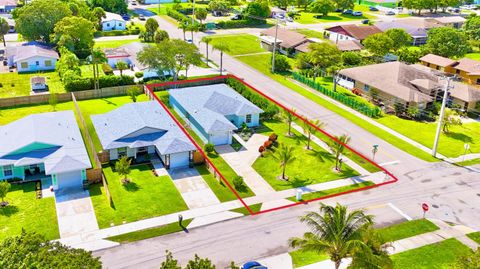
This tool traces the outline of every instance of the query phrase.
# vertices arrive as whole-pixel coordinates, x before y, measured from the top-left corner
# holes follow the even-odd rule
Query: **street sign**
[[[422,207],[423,211],[426,212],[430,209],[429,208],[428,204],[424,203],[423,202]]]

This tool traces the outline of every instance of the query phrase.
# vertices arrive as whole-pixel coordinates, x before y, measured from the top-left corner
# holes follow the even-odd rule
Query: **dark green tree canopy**
[[[246,15],[255,17],[266,18],[270,16],[270,9],[268,3],[268,2],[262,0],[258,0],[256,1],[250,2],[244,12],[245,12]]]
[[[71,17],[66,17],[57,23],[54,29],[54,33],[53,40],[60,46],[65,47],[76,54],[80,58],[85,58],[91,54],[91,50],[94,44],[94,36],[95,28],[93,23],[85,18],[79,17],[69,16]]]
[[[427,42],[425,46],[430,53],[436,54],[441,56],[450,58],[455,57],[462,57],[471,50],[471,48],[468,42],[467,36],[462,32],[453,28],[447,27],[442,27],[438,28],[433,28],[429,30],[428,34],[428,38]]]
[[[126,13],[127,11],[127,4],[125,0],[87,0],[89,5],[92,7],[100,7],[104,9],[104,10],[108,12],[119,13]]]
[[[413,39],[405,30],[396,28],[395,28],[385,31],[384,34],[387,35],[393,42],[393,50],[397,51],[399,49],[403,47],[411,45],[413,41]]]
[[[317,0],[313,2],[308,6],[309,11],[312,12],[316,13],[320,13],[324,16],[325,16],[329,15],[327,14],[334,11],[336,6],[334,1],[332,0]]]
[[[394,48],[394,43],[392,39],[390,37],[383,33],[377,33],[366,38],[363,42],[364,45],[367,50],[376,56],[381,57],[385,56],[388,53]]]

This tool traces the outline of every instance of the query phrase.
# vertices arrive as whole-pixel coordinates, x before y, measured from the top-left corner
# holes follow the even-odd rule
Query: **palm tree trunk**
[[[307,146],[308,151],[310,148],[311,134],[308,135]]]
[[[194,34],[193,36],[194,31],[192,29],[191,31],[191,35],[192,45],[194,41],[193,42],[194,38]]]
[[[183,30],[183,34],[184,42],[186,39],[186,32],[184,28]]]
[[[285,177],[286,165],[283,166],[282,175],[282,179],[286,180],[284,179],[287,179]]]
[[[220,75],[222,75],[223,65],[223,51],[219,54],[221,54],[220,65]]]
[[[5,48],[6,46],[6,44],[5,35],[3,35],[2,38],[4,46]]]
[[[337,260],[336,262],[335,260],[335,269],[339,269],[340,268],[341,260]]]
[[[290,120],[288,128],[288,135],[291,136],[291,126],[292,122]]]
[[[207,65],[208,65],[209,60],[209,56],[208,52],[209,54],[208,47],[208,41],[206,44],[206,55]]]
[[[335,169],[338,170],[338,167],[339,155],[336,156]]]

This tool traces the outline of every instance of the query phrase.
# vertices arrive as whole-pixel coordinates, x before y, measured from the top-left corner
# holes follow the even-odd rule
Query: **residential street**
[[[430,205],[429,217],[466,225],[480,230],[480,211],[478,207],[480,200],[480,174],[465,168],[458,167],[445,163],[428,163],[411,156],[338,115],[318,105],[312,101],[294,92],[228,55],[224,54],[223,63],[227,71],[243,79],[250,84],[288,107],[296,108],[299,113],[326,122],[326,131],[336,135],[349,134],[352,147],[367,156],[371,156],[372,145],[379,144],[379,150],[375,159],[378,163],[393,163],[385,167],[399,178],[399,182],[371,190],[330,199],[329,203],[339,202],[353,208],[370,208],[372,214],[377,214],[377,223],[381,225],[398,221],[403,218],[394,208],[413,218],[422,218],[421,203],[425,202]],[[165,255],[165,250],[169,250],[181,261],[185,261],[193,257],[195,253],[211,259],[220,268],[227,266],[232,259],[237,263],[283,253],[287,251],[287,240],[292,236],[300,235],[306,228],[297,220],[306,210],[315,210],[318,206],[318,202],[303,206],[298,206],[252,217],[245,217],[194,229],[187,234],[181,233],[136,242],[97,252],[105,266],[109,268],[158,268]],[[182,31],[157,16],[161,28],[167,31],[171,38],[182,38]],[[218,64],[220,60],[218,51],[209,52],[210,59]],[[205,34],[199,33],[194,38],[195,43]],[[205,54],[205,44],[199,44],[200,51]],[[393,205],[386,208],[387,203]]]

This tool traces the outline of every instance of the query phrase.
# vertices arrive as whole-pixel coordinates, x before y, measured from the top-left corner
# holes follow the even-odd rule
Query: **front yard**
[[[237,55],[257,53],[268,52],[260,46],[260,42],[257,36],[248,34],[240,34],[236,35],[215,35],[210,43],[213,45],[218,43],[222,43],[228,46],[230,51],[228,53],[231,55]]]
[[[63,85],[57,72],[52,71],[50,72],[26,73],[20,73],[15,72],[7,73],[0,73],[0,98],[5,98],[9,97],[22,96],[30,95],[31,87],[30,82],[30,78],[36,76],[42,76],[46,77],[48,87],[50,92],[60,93],[65,92]]]
[[[104,172],[113,201],[113,208],[108,205],[103,186],[97,184],[90,187],[90,193],[98,223],[100,228],[104,228],[125,223],[187,210],[188,208],[174,184],[169,176],[156,177],[153,174],[150,167],[146,165],[131,166],[131,173],[128,177],[132,182],[124,186],[121,182],[121,177],[109,167],[104,167]]]
[[[294,21],[303,24],[310,24],[323,23],[342,22],[353,21],[351,22],[367,19],[372,19],[376,17],[365,13],[361,16],[346,15],[344,14],[332,12],[328,15],[322,17],[320,13],[300,12],[298,17]]]
[[[271,151],[267,152],[264,157],[259,157],[252,166],[276,191],[331,181],[338,179],[351,177],[359,175],[356,171],[344,164],[341,172],[335,171],[335,158],[329,153],[312,142],[311,143],[312,150],[306,150],[307,137],[292,129],[293,137],[288,137],[288,127],[286,123],[278,121],[263,121],[264,128],[260,129],[259,133],[269,136],[272,132],[278,135],[278,143],[294,147],[294,155],[297,159],[286,166],[286,174],[289,178],[289,181],[277,179],[282,173],[282,169],[276,159],[272,156],[277,148],[273,147]]]
[[[23,228],[27,231],[34,231],[45,236],[47,240],[58,239],[59,237],[59,233],[56,214],[55,201],[53,197],[38,199],[36,198],[35,187],[34,183],[28,183],[24,184],[20,184],[12,185],[10,190],[5,200],[11,204],[4,208],[0,208],[0,242],[7,237],[20,234]]]

